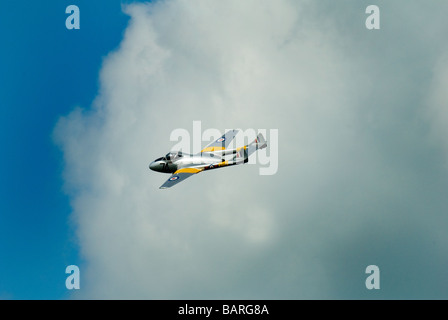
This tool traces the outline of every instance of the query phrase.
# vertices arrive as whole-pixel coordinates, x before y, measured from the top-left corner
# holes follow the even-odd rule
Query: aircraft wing
[[[204,152],[211,152],[221,150],[225,150],[230,143],[234,138],[238,132],[238,130],[231,130],[225,133],[225,134],[208,145],[203,149],[202,148],[201,153]]]
[[[162,189],[171,188],[171,187],[193,175],[198,173],[204,170],[203,168],[183,168],[178,170],[159,188]]]

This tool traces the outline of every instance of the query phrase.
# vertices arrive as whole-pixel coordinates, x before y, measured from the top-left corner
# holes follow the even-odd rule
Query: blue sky
[[[75,241],[73,227],[69,219],[71,211],[68,198],[62,190],[62,156],[52,139],[52,133],[57,119],[77,106],[88,107],[94,98],[98,89],[98,74],[104,56],[118,45],[122,37],[128,18],[121,10],[121,1],[65,1],[54,0],[41,2],[29,1],[9,1],[0,12],[0,29],[2,44],[0,55],[0,71],[1,77],[0,98],[2,153],[0,160],[1,179],[0,222],[0,298],[25,299],[56,299],[66,297],[65,278],[65,266],[79,263],[78,248]],[[81,8],[81,30],[69,30],[65,28],[66,8],[71,3]]]

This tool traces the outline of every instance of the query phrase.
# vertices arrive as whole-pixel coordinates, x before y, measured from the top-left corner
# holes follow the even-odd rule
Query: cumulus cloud
[[[446,287],[435,280],[443,272],[441,267],[430,268],[448,260],[442,249],[447,240],[440,228],[448,204],[439,190],[447,185],[439,176],[444,173],[438,164],[438,145],[431,144],[425,130],[434,125],[428,118],[419,122],[420,108],[433,92],[437,103],[436,112],[443,108],[443,75],[435,81],[435,89],[420,84],[419,79],[432,76],[425,69],[433,66],[440,52],[434,51],[419,61],[420,45],[429,41],[424,35],[409,36],[397,44],[395,38],[403,33],[397,21],[375,33],[366,33],[364,7],[357,11],[347,4],[324,6],[311,1],[193,1],[174,0],[125,6],[125,11],[131,18],[119,48],[106,57],[100,73],[101,90],[90,108],[79,108],[59,120],[54,136],[64,153],[66,190],[70,194],[80,247],[85,263],[81,268],[83,279],[81,296],[87,298],[261,298],[272,299],[373,297],[364,286],[366,266],[377,264],[384,275],[380,297],[422,297],[446,295]],[[170,133],[177,128],[191,129],[194,120],[200,120],[203,128],[278,129],[279,168],[275,175],[259,176],[257,165],[239,166],[200,174],[168,191],[157,189],[168,177],[148,170],[148,163],[168,151],[174,143],[169,141]],[[433,14],[436,6],[409,5],[408,11],[421,10],[427,15]],[[405,58],[396,47],[400,45],[414,51]],[[396,5],[386,4],[380,8],[403,14]],[[420,277],[416,282],[406,281],[407,275]],[[426,28],[431,31],[441,26],[433,23]],[[435,285],[430,295],[426,290]]]

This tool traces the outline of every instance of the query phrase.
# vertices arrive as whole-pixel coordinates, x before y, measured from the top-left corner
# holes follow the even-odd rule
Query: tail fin
[[[257,149],[262,149],[267,147],[267,142],[264,137],[260,132],[257,137],[254,141],[255,142],[252,142],[257,144]]]
[[[238,161],[242,161],[247,164],[249,156],[259,149],[262,149],[267,147],[267,142],[261,133],[259,133],[255,140],[249,144],[245,146],[238,149],[237,148],[237,153],[233,160]]]

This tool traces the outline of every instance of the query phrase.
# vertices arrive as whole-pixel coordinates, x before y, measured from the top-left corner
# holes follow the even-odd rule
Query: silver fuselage
[[[149,169],[159,172],[166,173],[173,173],[178,170],[182,168],[204,168],[211,169],[215,167],[213,165],[221,163],[225,160],[220,155],[216,155],[212,153],[205,153],[194,155],[182,153],[168,153],[165,157],[159,158],[155,160],[149,164]]]

